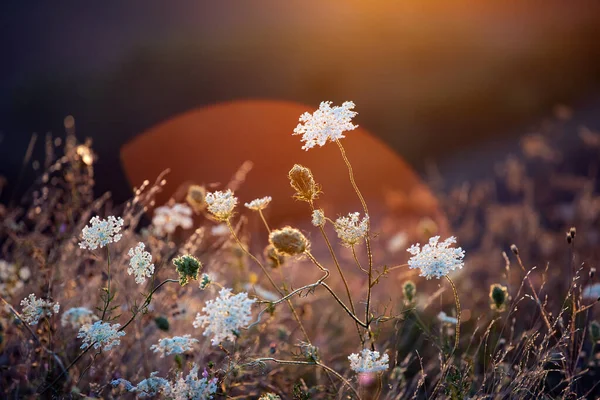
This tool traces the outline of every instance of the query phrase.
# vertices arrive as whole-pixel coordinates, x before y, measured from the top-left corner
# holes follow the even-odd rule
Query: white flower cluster
[[[456,325],[458,322],[459,321],[455,318],[449,316],[444,312],[443,311],[439,313],[437,317],[443,323],[452,325]]]
[[[30,325],[36,325],[42,317],[50,317],[54,314],[58,313],[60,308],[59,303],[53,303],[53,302],[41,299],[37,299],[34,294],[30,294],[29,296],[21,301],[22,310],[21,315],[24,321],[25,322]]]
[[[93,344],[95,349],[102,347],[107,351],[112,349],[114,347],[120,345],[120,337],[125,336],[125,332],[117,330],[120,328],[120,324],[113,324],[97,321],[96,323],[83,325],[80,329],[77,338],[82,338],[83,342],[80,349],[83,349]]]
[[[268,206],[272,199],[269,195],[265,197],[256,199],[248,203],[245,203],[245,207],[249,208],[249,209],[257,211],[265,209]]]
[[[95,315],[94,315],[92,311],[87,308],[83,307],[74,307],[64,312],[61,318],[61,324],[64,328],[68,325],[75,329],[78,329],[84,325],[91,324],[99,318]]]
[[[341,239],[343,244],[350,247],[356,244],[367,235],[369,224],[369,216],[367,215],[361,220],[358,212],[348,214],[346,217],[341,217],[336,220],[334,226],[339,238]]]
[[[153,397],[160,394],[167,397],[171,392],[171,386],[169,381],[156,375],[159,373],[155,371],[151,373],[150,377],[139,382],[137,386],[132,385],[131,382],[124,379],[117,379],[112,381],[110,385],[117,386],[120,384],[124,384],[126,389],[130,392],[135,392],[138,398]]]
[[[259,399],[260,400],[281,400],[281,398],[280,396],[273,393],[266,393],[262,395],[261,395]]]
[[[232,191],[229,189],[225,191],[218,191],[207,193],[206,197],[207,209],[217,220],[222,221],[226,221],[231,217],[233,210],[237,204],[238,199],[234,196]]]
[[[31,270],[27,267],[22,267],[17,270],[17,266],[4,260],[0,260],[0,295],[4,297],[10,297],[23,288],[25,282],[29,280],[31,276]]]
[[[116,218],[113,216],[109,216],[106,220],[101,220],[97,215],[90,220],[90,226],[84,227],[82,231],[82,240],[79,244],[80,248],[92,250],[103,247],[109,244],[118,242],[122,236],[120,232],[124,222],[122,218]]]
[[[300,122],[294,130],[293,135],[302,135],[301,141],[305,143],[301,149],[308,150],[316,145],[323,146],[329,141],[335,141],[344,138],[343,132],[356,129],[358,126],[353,124],[351,120],[358,113],[352,110],[356,105],[351,101],[346,101],[340,106],[331,107],[332,101],[321,102],[319,109],[312,114],[307,112],[301,115],[299,119]]]
[[[193,226],[192,213],[192,209],[185,204],[178,203],[171,206],[166,205],[158,207],[154,210],[154,215],[152,222],[155,231],[157,235],[162,235],[174,233],[178,226],[184,229],[188,229]]]
[[[214,281],[214,279],[211,275],[207,273],[203,273],[200,278],[199,281],[199,287],[202,291],[203,290],[207,289]]]
[[[139,242],[136,247],[129,250],[128,254],[131,258],[127,271],[129,275],[134,274],[136,283],[140,284],[144,283],[147,277],[151,277],[155,268],[153,263],[152,265],[152,256],[149,252],[145,251],[145,243]]]
[[[350,368],[357,373],[370,373],[384,371],[389,368],[389,356],[385,353],[381,356],[379,352],[367,349],[363,349],[359,354],[351,354],[348,358],[350,362]]]
[[[191,335],[188,334],[183,336],[175,336],[171,338],[164,338],[159,340],[158,344],[150,346],[150,350],[154,350],[154,353],[160,353],[160,357],[162,358],[166,355],[177,354],[181,354],[192,349],[193,344],[198,343],[198,339],[191,338]]]
[[[413,255],[408,262],[409,268],[414,269],[418,267],[421,271],[420,275],[430,279],[433,277],[440,278],[445,276],[456,269],[462,268],[464,264],[463,260],[465,253],[460,247],[456,248],[452,248],[449,246],[456,243],[456,237],[450,237],[439,244],[439,236],[435,236],[429,239],[429,243],[420,248],[420,244],[412,245],[407,251]]]
[[[240,328],[247,326],[251,320],[251,306],[257,300],[248,298],[247,293],[243,292],[233,295],[231,293],[232,289],[224,288],[219,292],[219,296],[214,300],[209,300],[202,310],[204,314],[198,313],[193,324],[195,328],[205,328],[203,335],[206,336],[212,335],[211,343],[215,346],[225,340],[235,341],[236,336],[239,335]]]
[[[312,213],[312,223],[315,227],[324,226],[325,222],[325,217],[324,212],[320,209],[315,209]]]

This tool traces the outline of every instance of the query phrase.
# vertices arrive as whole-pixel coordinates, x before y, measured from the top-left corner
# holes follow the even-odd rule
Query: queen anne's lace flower
[[[82,234],[82,240],[79,244],[80,248],[92,250],[103,247],[109,244],[118,242],[122,236],[120,232],[124,222],[122,218],[116,218],[113,216],[109,216],[106,220],[101,220],[97,215],[90,220],[90,226],[83,227]]]
[[[83,349],[91,345],[96,349],[103,347],[107,351],[120,344],[120,337],[125,336],[125,331],[118,331],[120,324],[111,324],[106,322],[98,321],[93,324],[86,324],[81,327],[77,336],[78,338],[82,338],[83,342],[80,349]]]
[[[192,210],[188,205],[178,203],[171,206],[166,205],[156,208],[154,212],[154,216],[152,222],[156,233],[160,235],[170,234],[176,231],[177,226],[183,229],[190,229],[193,225],[192,214]]]
[[[367,235],[369,224],[369,219],[368,215],[361,220],[358,212],[348,214],[346,217],[341,217],[336,220],[334,226],[339,238],[341,239],[343,244],[350,247],[356,244]]]
[[[201,290],[205,290],[206,289],[212,284],[214,280],[212,276],[207,273],[203,273],[200,278],[199,281],[199,287]]]
[[[357,125],[352,124],[351,120],[357,113],[351,110],[356,106],[353,102],[349,101],[345,102],[340,106],[331,107],[332,101],[321,102],[319,109],[311,114],[307,112],[301,115],[299,119],[300,122],[294,130],[293,135],[302,135],[301,141],[305,143],[301,149],[308,150],[316,145],[323,146],[329,141],[335,141],[344,138],[343,132],[357,129]]]
[[[281,398],[280,396],[273,393],[267,393],[260,396],[259,400],[281,400]]]
[[[443,323],[452,325],[456,325],[458,322],[459,321],[455,318],[449,316],[444,312],[443,311],[438,314],[438,319]]]
[[[87,308],[83,307],[74,307],[64,312],[61,318],[61,325],[64,327],[68,325],[72,325],[72,328],[77,329],[84,325],[88,324],[92,324],[98,317],[94,315],[92,311]]]
[[[387,370],[389,367],[389,357],[386,353],[381,356],[379,352],[367,349],[363,349],[359,354],[351,354],[348,358],[350,362],[350,368],[357,373],[370,373]]]
[[[23,299],[20,304],[23,306],[21,315],[24,321],[25,322],[30,325],[36,325],[42,317],[49,317],[59,312],[60,307],[58,303],[53,303],[53,302],[41,299],[37,299],[34,294],[30,294],[27,298]]]
[[[222,221],[226,221],[231,217],[233,210],[237,204],[238,199],[234,196],[232,191],[229,189],[226,191],[218,191],[207,193],[206,198],[206,202],[208,206],[208,210],[217,220]]]
[[[152,350],[156,353],[160,353],[160,357],[162,358],[166,355],[177,354],[181,354],[192,349],[193,344],[197,343],[199,340],[192,338],[190,334],[182,336],[177,336],[170,338],[164,338],[159,340],[158,344],[150,346],[150,350]]]
[[[112,386],[117,386],[120,384],[124,384],[126,389],[130,392],[135,392],[138,398],[152,397],[160,394],[168,397],[171,393],[171,385],[169,381],[156,375],[159,373],[155,371],[151,373],[150,377],[139,382],[137,386],[132,385],[130,382],[124,379],[116,379],[111,382]]]
[[[272,199],[269,195],[265,197],[256,199],[248,203],[245,203],[245,207],[249,208],[249,209],[257,211],[265,209],[268,206]]]
[[[176,400],[186,400],[190,399],[199,400],[205,400],[212,399],[217,390],[217,378],[209,379],[208,374],[205,370],[200,379],[198,373],[199,368],[197,364],[193,364],[193,366],[189,373],[185,378],[181,376],[171,385],[171,393],[169,398]]]
[[[228,288],[224,288],[219,292],[219,296],[214,300],[209,300],[202,310],[204,314],[198,313],[193,325],[197,328],[205,328],[203,336],[212,336],[211,343],[217,345],[225,340],[234,341],[239,334],[240,328],[247,326],[251,320],[251,306],[257,300],[253,299],[249,299],[247,293],[243,292],[234,295],[230,294],[232,290]]]
[[[152,265],[152,256],[149,252],[145,251],[145,243],[139,242],[136,247],[129,250],[128,255],[131,257],[128,270],[127,271],[129,275],[134,274],[136,283],[140,284],[144,283],[146,277],[151,277],[155,268],[153,263]]]
[[[325,217],[324,212],[320,209],[315,209],[312,213],[312,224],[316,227],[323,226],[325,223]]]
[[[456,269],[462,268],[464,264],[463,260],[465,253],[460,247],[456,248],[452,248],[449,246],[456,243],[456,237],[451,237],[438,244],[440,236],[435,236],[429,239],[429,243],[420,248],[419,244],[411,246],[407,251],[413,255],[408,262],[409,268],[413,269],[418,268],[421,270],[420,276],[423,276],[429,279],[433,277],[440,278],[445,276]]]

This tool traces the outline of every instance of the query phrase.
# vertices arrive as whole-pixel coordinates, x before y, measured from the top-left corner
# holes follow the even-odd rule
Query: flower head
[[[199,272],[202,267],[202,265],[200,261],[191,255],[184,255],[174,259],[173,262],[179,275],[180,279],[180,284],[183,286],[191,280],[197,280]]]
[[[200,278],[199,281],[199,288],[202,290],[204,290],[208,288],[214,281],[213,277],[207,273],[203,273]]]
[[[290,180],[290,184],[296,192],[294,198],[298,200],[305,201],[310,203],[317,199],[320,193],[320,186],[315,181],[311,171],[307,168],[301,165],[295,164],[289,172],[288,177]]]
[[[197,185],[190,185],[186,197],[187,202],[194,210],[199,211],[203,210],[206,206],[205,200],[206,192],[205,188],[201,186]]]
[[[193,344],[198,343],[198,340],[193,338],[192,339],[190,334],[182,336],[177,336],[170,338],[164,338],[159,340],[158,344],[152,346],[149,348],[156,353],[160,353],[160,357],[162,358],[166,355],[177,354],[181,354],[192,349]]]
[[[171,206],[166,205],[158,207],[154,210],[154,216],[152,221],[156,234],[161,235],[170,234],[175,232],[176,228],[180,227],[183,229],[188,229],[193,226],[192,211],[190,207],[185,204],[178,203]]]
[[[245,207],[246,207],[252,210],[257,211],[265,209],[268,206],[272,199],[270,196],[264,196],[266,197],[258,198],[248,203],[245,203]]]
[[[197,328],[205,328],[203,336],[212,336],[211,342],[214,346],[225,340],[234,341],[239,334],[240,329],[247,326],[251,320],[251,306],[257,300],[248,298],[247,293],[242,292],[232,296],[231,289],[223,288],[216,299],[207,301],[205,306],[202,310],[204,314],[198,313],[193,325]]]
[[[389,368],[389,356],[386,354],[380,355],[380,353],[376,351],[372,351],[368,349],[364,349],[358,354],[351,354],[348,358],[350,362],[350,368],[357,373],[370,373],[384,371]]]
[[[273,393],[265,393],[260,396],[259,400],[281,400],[281,398],[280,396]]]
[[[124,383],[126,389],[130,392],[135,392],[138,398],[153,397],[159,394],[168,396],[171,392],[171,385],[169,381],[156,375],[159,373],[155,371],[151,373],[150,377],[139,382],[137,386],[133,386],[130,382],[124,379],[116,379],[111,382],[111,386],[117,386]]]
[[[181,374],[178,379],[171,384],[171,389],[170,398],[177,400],[185,400],[189,399],[200,400],[205,400],[212,399],[217,390],[217,378],[208,379],[208,374],[203,374],[202,379],[198,375],[199,369],[197,364],[194,364],[188,375],[184,378]]]
[[[341,239],[344,245],[350,247],[356,244],[366,236],[369,228],[369,216],[367,215],[361,220],[358,212],[348,214],[346,217],[341,217],[336,220],[334,226],[339,238]]]
[[[208,210],[217,220],[222,221],[226,221],[232,216],[234,208],[236,207],[238,199],[234,195],[232,191],[229,189],[225,191],[218,191],[207,193],[206,198],[206,202],[208,206]]]
[[[81,346],[81,350],[92,345],[96,349],[103,347],[106,351],[110,350],[114,347],[120,345],[120,337],[125,336],[125,331],[119,331],[120,324],[111,324],[107,322],[97,321],[96,323],[83,325],[80,329],[77,338],[82,338],[83,343]]]
[[[287,226],[281,229],[273,230],[269,236],[269,241],[278,253],[282,255],[293,256],[301,254],[309,248],[309,244],[308,240],[298,229]]]
[[[24,322],[30,325],[36,325],[42,317],[50,317],[54,314],[58,313],[60,308],[59,304],[49,301],[41,299],[37,299],[34,294],[30,294],[27,298],[23,299],[20,304],[23,306],[22,315]]]
[[[89,225],[83,228],[82,233],[82,240],[79,244],[80,248],[92,250],[103,247],[109,244],[118,242],[122,236],[120,232],[124,222],[122,218],[116,218],[113,216],[109,216],[106,220],[101,220],[97,215],[90,220],[90,227]]]
[[[325,221],[325,216],[323,210],[319,209],[315,209],[312,213],[312,224],[316,227],[320,227],[324,226],[326,219]]]
[[[71,308],[62,314],[61,319],[61,325],[64,327],[68,325],[72,325],[72,328],[77,329],[84,325],[92,323],[99,318],[94,315],[92,311],[87,308],[83,307],[75,307]]]
[[[499,312],[505,311],[507,303],[510,298],[507,287],[499,284],[494,284],[490,286],[489,299],[490,297],[490,305],[493,310]]]
[[[145,243],[139,242],[136,247],[129,250],[128,255],[131,257],[128,270],[127,271],[129,275],[134,274],[136,283],[140,284],[144,283],[146,277],[151,277],[154,271],[154,264],[152,264],[152,256],[149,252],[145,251]]]
[[[462,268],[464,264],[463,260],[465,253],[460,247],[451,249],[450,245],[456,243],[456,237],[450,237],[439,244],[439,236],[435,236],[429,239],[429,243],[420,248],[419,244],[411,246],[407,251],[413,255],[408,262],[409,268],[413,269],[418,268],[421,270],[420,276],[423,276],[429,279],[433,277],[440,278],[445,276],[456,269]]]
[[[358,112],[352,111],[356,105],[351,101],[346,101],[340,106],[331,107],[332,102],[328,101],[324,101],[316,111],[311,114],[307,112],[301,115],[299,119],[300,122],[294,130],[293,135],[302,135],[301,141],[305,143],[301,149],[308,150],[316,145],[323,146],[329,141],[335,141],[344,138],[343,132],[357,129],[357,125],[352,124],[351,120]]]
[[[438,320],[439,320],[443,323],[451,325],[455,325],[459,322],[458,321],[456,318],[448,316],[445,312],[444,313],[443,311],[438,314]]]

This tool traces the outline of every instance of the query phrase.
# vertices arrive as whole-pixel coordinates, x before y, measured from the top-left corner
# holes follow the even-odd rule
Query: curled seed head
[[[307,238],[297,229],[288,226],[281,229],[272,231],[269,237],[269,242],[275,248],[276,252],[282,255],[293,256],[301,254],[309,248],[309,243]]]
[[[194,210],[199,211],[203,210],[206,206],[205,197],[206,195],[206,191],[204,187],[197,185],[190,185],[187,192],[186,199],[187,202]]]
[[[291,185],[296,192],[294,198],[307,202],[311,202],[318,198],[320,192],[320,188],[318,184],[316,184],[311,170],[301,165],[295,164],[288,174]]]

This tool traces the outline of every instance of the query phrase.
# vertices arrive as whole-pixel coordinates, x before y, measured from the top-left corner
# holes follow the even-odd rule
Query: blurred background
[[[131,193],[119,159],[120,147],[144,131],[179,114],[219,102],[243,99],[287,100],[309,105],[312,110],[323,100],[356,102],[359,124],[383,140],[420,173],[433,163],[447,176],[468,179],[485,172],[497,153],[517,145],[520,135],[535,130],[544,118],[568,114],[570,124],[600,129],[600,4],[597,0],[568,2],[548,0],[542,3],[494,1],[325,1],[235,0],[170,2],[148,0],[89,2],[3,2],[0,11],[0,171],[8,183],[1,192],[3,198],[13,191],[32,133],[63,135],[63,121],[66,115],[74,115],[79,138],[91,137],[97,154],[96,177],[98,192],[111,190],[118,202],[127,199]],[[43,139],[38,141],[32,159],[43,157]],[[28,165],[23,179],[34,178],[38,172]]]

